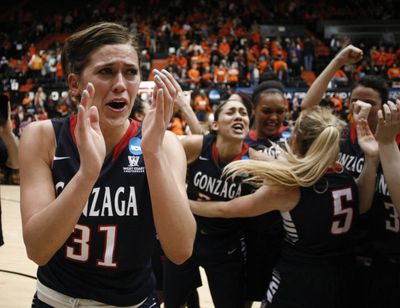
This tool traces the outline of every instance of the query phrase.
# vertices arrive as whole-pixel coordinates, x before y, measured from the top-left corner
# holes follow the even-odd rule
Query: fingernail
[[[155,81],[160,82],[161,82],[161,78],[157,75],[154,77]]]
[[[155,69],[152,71],[156,74],[161,74],[159,73],[161,72],[156,69]]]
[[[169,75],[170,74],[167,70],[163,69],[162,68],[162,72],[165,74]]]

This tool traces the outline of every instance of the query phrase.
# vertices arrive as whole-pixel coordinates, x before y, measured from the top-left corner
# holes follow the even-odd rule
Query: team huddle
[[[67,38],[62,55],[62,62],[71,95],[79,102],[78,114],[67,118],[34,122],[25,129],[20,143],[21,207],[24,240],[29,258],[39,265],[37,288],[31,307],[159,307],[162,301],[167,308],[200,307],[196,289],[201,285],[199,266],[204,268],[213,302],[216,308],[250,307],[253,301],[262,302],[262,307],[344,308],[349,307],[397,307],[399,302],[400,272],[400,223],[398,213],[400,209],[400,150],[400,99],[395,103],[388,100],[388,86],[377,77],[366,76],[354,83],[351,94],[352,122],[348,125],[338,118],[330,108],[318,106],[332,77],[341,66],[361,61],[362,50],[350,45],[341,50],[312,84],[301,104],[301,113],[293,125],[285,125],[285,98],[282,83],[268,79],[255,87],[251,96],[236,92],[217,106],[209,132],[197,131],[198,123],[190,123],[195,133],[179,139],[167,129],[175,106],[182,97],[182,88],[167,70],[154,71],[155,86],[151,105],[142,122],[129,118],[141,81],[138,48],[134,35],[120,24],[103,22],[79,31]],[[196,121],[191,113],[186,118]]]

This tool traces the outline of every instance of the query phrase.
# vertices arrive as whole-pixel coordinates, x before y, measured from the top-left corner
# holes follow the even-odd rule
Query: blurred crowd
[[[374,1],[319,1],[315,3],[299,0],[267,1],[198,1],[195,6],[189,1],[178,0],[166,2],[152,0],[144,4],[133,4],[126,1],[105,1],[96,2],[71,1],[67,4],[57,3],[57,7],[26,0],[20,6],[7,0],[3,5],[3,13],[0,17],[1,28],[0,37],[0,70],[1,92],[10,95],[15,135],[19,136],[24,127],[33,121],[65,116],[75,111],[75,105],[68,94],[61,65],[61,49],[63,40],[73,31],[80,27],[101,20],[119,21],[138,34],[142,51],[140,56],[142,80],[152,80],[153,60],[158,59],[179,82],[184,90],[192,91],[192,106],[201,122],[206,122],[213,108],[221,101],[239,88],[252,88],[264,79],[278,79],[287,87],[307,88],[311,82],[305,78],[306,72],[314,76],[319,75],[318,61],[329,60],[343,47],[353,42],[346,36],[323,39],[316,29],[316,23],[321,20],[334,19],[349,20],[353,18],[371,17],[375,19],[394,20],[399,16],[394,1],[384,1],[378,4]],[[395,41],[382,40],[373,44],[359,44],[365,55],[360,63],[346,66],[338,70],[329,87],[333,89],[346,88],[366,74],[382,75],[395,86],[400,82],[400,45]],[[264,37],[261,30],[262,24],[284,24],[305,25],[304,35]],[[300,96],[293,96],[287,102],[289,113],[288,121],[295,120],[301,100]],[[346,101],[339,96],[334,96],[329,101],[347,120]]]

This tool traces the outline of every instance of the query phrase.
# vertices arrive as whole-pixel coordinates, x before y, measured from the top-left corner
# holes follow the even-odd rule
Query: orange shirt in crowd
[[[227,81],[227,70],[222,66],[220,66],[214,69],[214,82],[219,83],[226,83]]]
[[[335,110],[339,112],[343,109],[343,100],[339,97],[335,97],[337,96],[333,97],[329,100],[334,104],[335,108]]]
[[[182,56],[181,56],[177,58],[177,63],[178,65],[181,69],[186,68],[188,63],[186,57]]]
[[[288,66],[286,62],[282,60],[275,60],[273,64],[273,68],[275,73],[277,73],[282,69],[286,71],[288,68]]]
[[[393,67],[388,69],[387,74],[389,79],[400,78],[400,68],[398,67]]]
[[[64,76],[63,69],[62,70],[62,65],[59,61],[56,65],[56,77],[61,78]]]
[[[238,83],[239,81],[239,70],[236,68],[230,67],[228,70],[228,82],[231,83]]]
[[[196,84],[198,84],[200,80],[200,72],[196,67],[192,67],[194,68],[189,69],[187,73],[188,76],[190,80],[190,82],[192,82]]]
[[[206,111],[210,112],[211,110],[211,109],[208,97],[204,95],[200,95],[200,94],[196,96],[194,100],[194,107],[195,111]]]
[[[184,126],[180,118],[175,116],[174,116],[171,121],[169,126],[168,129],[177,135],[184,135]]]
[[[333,78],[347,78],[347,76],[343,70],[341,69],[340,69],[336,71]]]
[[[218,48],[219,52],[224,56],[227,56],[228,55],[230,51],[230,47],[229,43],[225,42],[221,42]]]

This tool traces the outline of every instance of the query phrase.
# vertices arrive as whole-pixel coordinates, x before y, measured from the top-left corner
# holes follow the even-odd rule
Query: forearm
[[[177,179],[175,173],[171,171],[171,166],[164,152],[154,153],[147,153],[143,152],[144,157],[148,182],[149,186],[155,225],[161,244],[166,255],[170,260],[178,264],[182,263],[189,258],[192,252],[196,229],[195,220],[190,210],[189,203],[184,187],[184,182]]]
[[[190,130],[192,134],[203,134],[203,131],[201,126],[191,106],[185,105],[187,106],[182,107],[181,110],[183,115],[189,126]]]
[[[6,164],[9,168],[14,169],[19,169],[18,154],[18,147],[19,141],[17,137],[12,133],[8,134],[4,134],[3,137],[2,137],[7,149],[8,157]]]
[[[397,211],[400,212],[400,152],[397,145],[395,141],[387,144],[383,143],[379,143],[379,151],[380,159],[384,174],[385,179],[389,192],[391,198],[393,203],[396,207]]]
[[[65,242],[71,234],[87,202],[95,181],[89,181],[82,173],[78,172],[65,187],[60,195],[49,204],[45,205],[42,209],[38,211],[23,221],[23,230],[24,240],[28,255],[33,261],[40,265],[46,264],[56,252]],[[35,198],[31,193],[21,195],[21,207],[30,202],[29,198]],[[25,189],[22,183],[21,189]]]
[[[218,201],[198,201],[190,200],[190,206],[192,213],[193,213],[199,216],[214,218],[218,217],[229,218],[229,214],[226,210],[227,208],[226,206],[228,202]]]
[[[312,84],[302,102],[301,105],[302,110],[319,104],[327,88],[330,81],[334,76],[336,71],[341,67],[341,64],[335,57],[322,72]]]
[[[365,161],[363,169],[360,175],[357,180],[357,182],[359,193],[359,205],[360,213],[362,214],[368,211],[371,207],[373,201],[375,190],[376,180],[376,176],[377,168],[379,164],[379,160],[378,157],[365,157]]]

